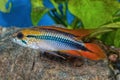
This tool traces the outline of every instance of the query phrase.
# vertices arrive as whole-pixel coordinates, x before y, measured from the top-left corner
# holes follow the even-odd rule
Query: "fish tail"
[[[82,56],[91,60],[101,60],[107,57],[106,56],[103,50],[97,44],[94,44],[94,43],[85,43],[85,45],[88,50],[86,51],[85,50],[64,50],[64,51],[59,51],[65,54],[68,54],[68,55],[76,56],[76,57],[79,57]],[[89,50],[89,51],[88,51]]]
[[[100,46],[94,43],[85,43],[86,48],[91,51],[85,51],[81,50],[80,52],[82,56],[86,57],[92,60],[98,60],[106,58],[105,51],[104,53],[103,49],[100,48]]]

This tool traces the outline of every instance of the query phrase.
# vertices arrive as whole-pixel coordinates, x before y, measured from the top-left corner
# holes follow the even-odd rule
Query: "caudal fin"
[[[92,52],[86,51],[82,51],[84,50],[80,51],[81,55],[92,60],[98,60],[106,58],[105,51],[104,53],[103,49],[100,48],[100,46],[94,43],[85,43],[86,48],[90,50]]]
[[[92,43],[85,43],[86,48],[91,51],[77,50],[69,50],[59,51],[61,52],[65,54],[66,54],[79,57],[80,56],[82,56],[91,60],[101,60],[105,58],[106,58],[105,52],[100,48],[101,47],[96,44]]]

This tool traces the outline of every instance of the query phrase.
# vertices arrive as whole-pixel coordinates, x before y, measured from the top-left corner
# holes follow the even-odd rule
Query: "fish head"
[[[39,47],[38,46],[38,42],[41,41],[33,37],[28,37],[31,35],[38,35],[41,33],[39,31],[35,31],[30,29],[24,29],[22,30],[21,30],[17,32],[15,32],[12,36],[12,41],[20,45],[25,47],[29,47],[34,49],[38,49]]]

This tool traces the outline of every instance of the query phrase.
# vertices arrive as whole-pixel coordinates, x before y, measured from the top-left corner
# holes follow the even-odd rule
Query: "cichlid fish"
[[[31,28],[23,29],[13,34],[13,39],[12,37],[13,42],[14,42],[22,46],[31,48],[36,49],[38,49],[44,51],[51,51],[49,52],[59,51],[65,54],[76,56],[83,56],[92,60],[97,60],[104,59],[106,56],[104,52],[97,44],[91,43],[84,43],[81,39],[81,38],[86,36],[93,32],[95,30],[82,29],[74,30],[57,27],[51,26],[45,26],[43,27],[35,27]]]

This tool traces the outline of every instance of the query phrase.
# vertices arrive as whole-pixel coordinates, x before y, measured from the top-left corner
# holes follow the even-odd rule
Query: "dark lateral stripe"
[[[26,44],[27,44],[26,41],[22,40],[23,43]]]
[[[28,38],[34,38],[38,36],[32,35],[27,35]]]

